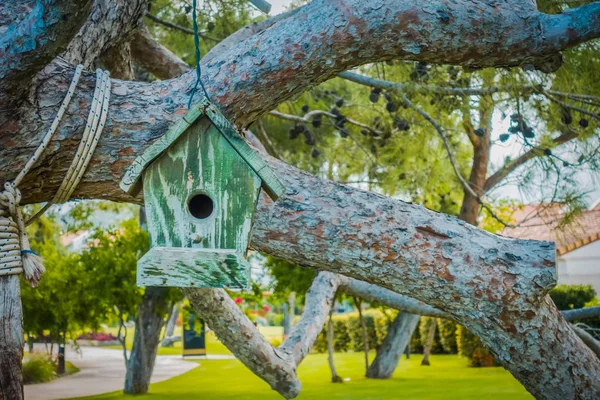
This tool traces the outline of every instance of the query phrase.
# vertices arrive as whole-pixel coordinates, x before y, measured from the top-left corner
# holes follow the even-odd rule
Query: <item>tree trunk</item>
[[[2,328],[0,330],[0,399],[13,400],[18,400],[23,399],[22,361],[23,355],[24,341],[22,327],[22,308],[20,294],[20,275],[0,276],[0,325]]]
[[[367,328],[366,323],[363,317],[362,310],[362,300],[354,296],[354,302],[357,308],[359,315],[359,319],[361,327],[362,336],[363,344],[363,348],[365,360],[365,368],[368,372],[369,364],[369,340]]]
[[[429,358],[432,348],[436,330],[437,322],[437,318],[432,318],[429,328],[424,348],[423,357],[421,364],[423,366],[430,366]]]
[[[330,311],[329,316],[327,331],[328,351],[328,361],[331,373],[332,379],[332,383],[343,383],[343,379],[337,375],[334,363],[334,326],[332,318],[333,312],[333,307]]]
[[[420,316],[403,312],[399,312],[388,328],[388,332],[382,343],[377,350],[376,356],[374,360],[367,370],[367,378],[380,379],[387,379],[391,377],[399,362],[402,355],[409,344],[412,336],[418,324]]]
[[[133,345],[128,361],[125,382],[124,392],[130,394],[138,394],[147,393],[148,390],[160,339],[160,333],[164,323],[164,315],[166,314],[168,305],[165,298],[166,288],[158,287],[148,287],[145,291],[142,301],[138,308],[138,315],[136,319],[136,327]]]
[[[493,99],[489,96],[480,96],[479,113],[479,128],[484,130],[483,136],[477,136],[474,132],[474,128],[472,123],[470,114],[463,115],[463,124],[473,146],[474,151],[469,181],[469,185],[477,195],[481,198],[485,193],[484,189],[486,181],[491,143],[491,139],[492,117],[494,108]],[[459,216],[460,219],[477,227],[477,221],[480,209],[479,199],[470,194],[471,193],[464,189],[464,195]],[[484,74],[484,82],[489,85],[493,84],[488,74]]]

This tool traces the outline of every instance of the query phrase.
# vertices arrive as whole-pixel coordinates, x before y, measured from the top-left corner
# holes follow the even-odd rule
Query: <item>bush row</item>
[[[494,358],[477,337],[465,328],[450,320],[444,319],[437,319],[437,328],[432,349],[432,354],[459,354],[470,359],[472,366],[491,366],[496,364]],[[363,336],[360,321],[356,314],[333,317],[334,325],[334,352],[363,351]],[[378,312],[367,312],[364,317],[367,330],[367,335],[370,349],[376,349],[381,343],[385,337],[391,319]],[[410,346],[411,353],[422,353],[428,330],[433,319],[429,317],[421,317],[419,325],[411,339]],[[315,343],[314,350],[322,353],[327,352],[327,324]]]

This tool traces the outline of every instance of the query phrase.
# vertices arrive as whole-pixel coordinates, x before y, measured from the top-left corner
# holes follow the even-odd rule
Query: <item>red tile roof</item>
[[[515,228],[504,228],[502,235],[518,238],[551,241],[555,242],[557,253],[561,255],[600,239],[600,203],[592,209],[583,211],[568,224],[562,226],[563,213],[561,204],[545,205],[543,209],[538,205],[526,205],[521,209],[516,210],[512,217],[515,223],[523,223]]]

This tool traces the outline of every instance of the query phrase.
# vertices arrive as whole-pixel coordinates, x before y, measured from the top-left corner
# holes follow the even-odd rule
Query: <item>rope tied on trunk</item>
[[[45,270],[43,266],[41,257],[31,250],[25,227],[40,216],[54,203],[62,203],[68,200],[83,176],[96,147],[103,129],[107,117],[110,94],[111,84],[108,72],[96,71],[96,85],[90,111],[81,141],[70,167],[57,192],[52,200],[47,203],[44,207],[25,223],[20,207],[21,193],[17,187],[39,158],[54,134],[71,100],[83,69],[83,65],[78,65],[76,69],[67,93],[50,128],[44,136],[41,143],[13,182],[5,182],[4,191],[0,193],[0,276],[19,274],[23,273],[32,286],[36,286]]]

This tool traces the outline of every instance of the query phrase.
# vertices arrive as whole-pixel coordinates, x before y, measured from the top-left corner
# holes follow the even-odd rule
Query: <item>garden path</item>
[[[46,400],[63,399],[101,394],[122,389],[124,384],[125,370],[122,351],[108,348],[81,346],[81,355],[67,345],[66,354],[66,359],[71,362],[81,370],[77,373],[47,383],[27,385],[25,387],[25,400]],[[185,361],[179,356],[158,356],[151,381],[158,382],[177,376],[199,366],[196,362]]]

